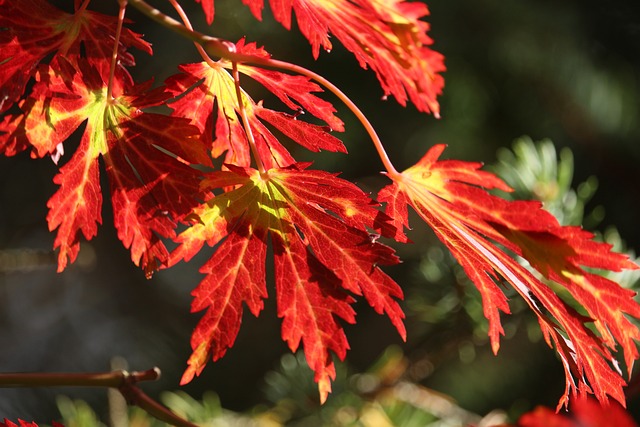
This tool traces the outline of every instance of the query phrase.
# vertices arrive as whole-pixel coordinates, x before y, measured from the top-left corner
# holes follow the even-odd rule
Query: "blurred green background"
[[[275,57],[312,68],[336,84],[359,105],[375,126],[399,170],[412,165],[433,143],[448,143],[445,157],[484,162],[519,189],[521,197],[541,197],[561,220],[604,232],[614,224],[630,250],[640,247],[638,220],[640,145],[640,3],[611,0],[522,1],[430,2],[433,48],[446,55],[446,82],[439,120],[381,99],[382,93],[372,72],[360,70],[352,56],[338,45],[314,62],[308,44],[295,28],[289,33],[272,21],[269,10],[259,24],[238,1],[216,1],[216,20],[208,31],[202,18],[192,19],[197,28],[234,41],[243,36],[264,46]],[[513,417],[539,404],[555,406],[564,388],[564,375],[559,361],[531,326],[533,317],[514,299],[512,316],[504,318],[507,333],[497,358],[489,350],[478,295],[427,228],[414,221],[413,245],[397,248],[404,264],[385,270],[405,289],[408,338],[403,344],[388,321],[360,302],[356,325],[346,327],[351,349],[327,407],[318,408],[309,371],[301,368],[281,340],[272,289],[264,311],[258,320],[246,313],[237,343],[220,362],[209,364],[200,377],[181,389],[199,400],[208,389],[217,395],[204,398],[215,406],[251,415],[275,410],[282,421],[304,425],[354,422],[346,407],[364,408],[401,382],[420,387],[409,394],[440,392],[456,400],[450,406],[482,416],[498,408]],[[52,234],[46,230],[46,202],[56,189],[51,180],[57,168],[49,159],[32,160],[25,154],[0,160],[0,370],[5,371],[107,371],[114,356],[125,358],[131,369],[162,368],[163,379],[143,387],[152,395],[176,389],[190,351],[189,336],[201,314],[189,314],[190,292],[202,278],[197,271],[209,252],[146,281],[116,237],[107,202],[98,238],[81,244],[79,260],[62,274],[55,274]],[[353,116],[337,104],[348,131],[343,136],[350,155],[295,153],[302,160],[314,160],[314,167],[338,172],[373,193],[387,183],[379,173],[382,167],[368,138]],[[56,395],[86,400],[103,420],[108,410],[105,390],[51,389],[0,389],[0,417],[46,422],[60,417]],[[175,72],[178,63],[200,60],[191,45],[130,9],[134,29],[144,34],[156,50],[152,59],[139,52],[133,74],[140,82],[154,76],[158,84]],[[384,406],[384,414],[395,423],[425,425],[435,408],[405,409],[396,395],[395,406]],[[115,2],[92,2],[91,8],[113,14]],[[506,151],[522,134],[531,136],[519,145],[520,158]],[[186,0],[183,5],[197,17],[201,6]],[[273,102],[267,93],[256,91],[253,98]],[[638,284],[636,275],[622,278],[629,287]],[[628,402],[634,412],[640,407],[637,395]],[[164,0],[149,3],[170,11]],[[534,145],[546,137],[555,145]],[[553,192],[540,192],[542,183]],[[56,3],[68,9],[70,1]],[[563,159],[557,173],[557,155]],[[77,142],[67,144],[68,154]]]

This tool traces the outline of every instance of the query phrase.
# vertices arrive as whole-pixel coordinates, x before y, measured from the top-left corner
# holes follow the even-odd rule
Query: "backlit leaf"
[[[80,8],[75,14],[69,14],[56,8],[45,0],[5,0],[0,5],[2,9],[0,16],[0,59],[0,112],[4,112],[23,95],[27,83],[34,75],[40,62],[49,54],[61,55],[68,59],[76,61],[83,57],[96,69],[105,82],[109,74],[117,18]],[[134,57],[126,50],[132,46],[151,54],[151,46],[137,34],[124,27],[120,40],[118,73],[119,78],[115,81],[130,87],[132,79],[124,67],[134,65]]]
[[[115,225],[120,239],[131,252],[132,261],[150,273],[167,260],[168,253],[159,237],[173,237],[175,224],[189,212],[199,193],[199,172],[188,165],[195,163],[203,165],[211,164],[206,151],[196,138],[197,129],[189,124],[188,120],[142,112],[140,108],[158,101],[158,94],[151,92],[149,100],[132,88],[130,94],[118,94],[114,100],[107,100],[107,89],[97,70],[85,60],[73,65],[61,57],[39,71],[31,96],[22,102],[24,112],[17,127],[9,134],[12,138],[26,140],[38,157],[53,152],[63,146],[67,138],[84,123],[85,128],[78,148],[53,181],[61,186],[48,202],[49,212],[47,218],[50,230],[58,229],[54,246],[59,249],[58,268],[61,272],[69,261],[73,262],[78,254],[80,235],[89,240],[97,234],[97,226],[101,221],[102,192],[100,186],[98,158],[103,157],[110,183]]]
[[[510,202],[488,193],[485,189],[511,190],[491,173],[479,170],[481,164],[450,160],[438,161],[444,145],[434,147],[414,166],[399,174],[390,176],[394,183],[380,191],[379,200],[387,203],[387,212],[393,219],[399,240],[406,240],[401,228],[407,225],[407,205],[412,207],[452,252],[479,290],[483,299],[484,314],[489,321],[489,335],[494,352],[498,352],[500,335],[504,334],[500,321],[500,311],[509,313],[507,298],[498,286],[506,281],[514,288],[536,314],[547,343],[555,347],[563,363],[567,379],[565,393],[559,405],[567,403],[570,397],[592,393],[605,404],[610,396],[624,404],[623,387],[625,383],[613,353],[618,345],[622,348],[629,375],[638,353],[635,342],[640,338],[640,331],[626,316],[640,317],[640,307],[633,299],[635,293],[593,272],[594,268],[614,271],[639,268],[624,255],[612,252],[610,245],[592,240],[594,235],[577,227],[561,226],[553,216],[542,209],[540,202],[518,201]],[[573,298],[581,307],[572,307],[569,303]],[[586,316],[577,312],[578,308],[585,311]]]
[[[208,24],[210,24],[213,22],[214,18],[215,11],[214,6],[214,0],[196,0],[196,2],[201,3],[203,11],[205,15],[205,18]]]
[[[230,170],[212,173],[203,183],[209,189],[232,187],[236,189],[211,198],[206,204],[194,209],[195,224],[175,238],[181,244],[172,254],[170,264],[193,257],[205,243],[216,248],[211,258],[200,270],[207,276],[194,291],[193,311],[208,310],[192,335],[193,354],[181,382],[187,382],[200,373],[209,358],[218,359],[232,346],[241,323],[243,302],[255,316],[261,311],[266,294],[265,265],[266,248],[269,235],[274,255],[278,316],[283,318],[282,336],[293,352],[302,344],[309,366],[314,370],[322,402],[326,399],[336,372],[330,353],[343,359],[348,348],[346,337],[338,319],[351,323],[355,322],[355,314],[351,306],[355,296],[363,296],[377,312],[387,314],[403,338],[406,334],[402,320],[404,316],[396,300],[402,297],[402,291],[396,283],[377,267],[396,264],[398,260],[391,249],[371,239],[366,228],[373,228],[383,215],[366,195],[354,185],[329,173],[304,169],[304,165],[296,164],[287,168],[273,169],[262,175],[256,170],[227,165]]]
[[[242,91],[243,108],[248,117],[259,153],[268,168],[288,166],[296,161],[264,123],[270,125],[304,147],[315,152],[322,150],[346,152],[342,142],[330,134],[326,128],[298,120],[296,115],[305,110],[327,124],[330,129],[343,131],[343,123],[334,115],[335,111],[331,104],[312,94],[322,90],[303,76],[294,76],[241,64],[237,67],[241,73],[250,76],[276,95],[295,115],[281,113],[263,107],[262,102],[255,102],[246,92]],[[251,162],[250,150],[240,116],[240,109],[234,81],[230,73],[231,64],[225,60],[212,63],[203,62],[179,66],[183,73],[170,77],[166,82],[168,90],[180,97],[171,103],[174,116],[188,118],[200,130],[204,144],[211,144],[211,154],[216,158],[226,152],[225,162],[240,166],[249,166]],[[265,57],[269,55],[254,44],[245,45],[242,39],[236,46],[237,52]]]
[[[275,19],[290,30],[294,11],[299,29],[311,44],[314,57],[318,58],[321,47],[329,52],[332,48],[330,34],[334,36],[353,54],[363,68],[371,68],[377,75],[385,96],[392,94],[401,105],[406,105],[408,99],[421,111],[439,114],[439,105],[436,99],[440,94],[445,83],[440,73],[444,71],[443,56],[429,48],[433,41],[427,34],[430,25],[420,19],[430,13],[425,3],[388,0],[269,0]],[[261,19],[265,0],[242,0],[257,18]]]

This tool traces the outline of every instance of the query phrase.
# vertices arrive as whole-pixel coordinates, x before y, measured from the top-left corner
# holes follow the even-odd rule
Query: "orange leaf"
[[[196,0],[196,2],[201,3],[205,17],[206,20],[208,24],[212,24],[212,23],[214,19],[215,10],[214,5],[214,0]]]
[[[399,240],[406,241],[401,227],[407,226],[407,204],[413,208],[452,252],[481,293],[485,316],[489,321],[489,335],[494,352],[498,352],[500,335],[504,334],[500,321],[500,311],[509,313],[507,298],[497,285],[504,281],[511,284],[536,314],[547,343],[555,347],[562,360],[566,375],[566,391],[559,404],[568,403],[568,397],[592,393],[605,404],[610,396],[624,404],[623,387],[625,383],[612,352],[616,352],[616,342],[621,345],[629,373],[638,354],[635,343],[640,337],[640,331],[625,315],[640,318],[640,307],[633,299],[635,293],[583,268],[587,267],[615,271],[638,268],[624,255],[611,252],[611,245],[592,241],[593,235],[577,227],[564,227],[537,202],[523,201],[510,202],[488,193],[486,189],[510,190],[499,178],[479,169],[481,164],[450,160],[437,160],[445,147],[437,144],[416,165],[399,174],[390,176],[394,183],[380,191],[379,200],[387,203],[387,211],[398,229],[396,235]],[[586,312],[589,318],[580,314],[553,291],[559,287],[564,288]],[[520,262],[520,258],[526,260],[529,267]],[[588,326],[593,321],[595,332]]]
[[[238,68],[239,72],[250,76],[276,95],[285,105],[294,111],[294,115],[277,112],[264,107],[261,102],[255,102],[246,92],[242,91],[242,103],[249,120],[259,153],[267,168],[284,167],[295,162],[292,156],[265,124],[269,124],[299,144],[314,152],[322,150],[347,152],[341,141],[329,133],[329,129],[343,131],[343,122],[334,115],[335,110],[331,104],[313,94],[322,90],[316,84],[301,76],[291,76],[283,73],[240,64]],[[216,158],[226,151],[225,162],[239,166],[250,166],[251,156],[248,142],[240,116],[240,109],[234,81],[228,69],[232,67],[229,62],[222,60],[211,64],[206,62],[180,65],[181,73],[167,79],[166,84],[169,91],[179,98],[172,102],[173,116],[187,118],[200,130],[203,143],[211,146],[211,154]],[[241,53],[264,57],[270,56],[263,50],[256,48],[255,44],[246,45],[242,39],[236,45],[236,50]],[[329,128],[297,120],[297,115],[306,111],[328,124]]]
[[[377,75],[385,96],[392,94],[402,106],[409,100],[421,111],[439,114],[439,105],[436,99],[445,84],[441,74],[445,69],[442,55],[430,49],[433,40],[426,35],[430,25],[420,19],[429,14],[426,4],[418,2],[406,2],[395,0],[270,0],[270,5],[276,20],[290,30],[292,12],[295,12],[299,29],[311,44],[314,57],[318,58],[320,49],[331,50],[330,34],[334,35],[356,58],[363,68],[371,68]],[[261,19],[264,0],[243,0],[257,19]]]
[[[18,420],[18,424],[15,423],[5,418],[3,423],[0,420],[0,427],[38,427],[37,423],[31,422],[27,422],[23,420],[19,419]],[[53,423],[52,421],[52,427],[64,427],[63,425],[54,421]]]
[[[371,239],[367,229],[382,221],[375,204],[356,186],[329,173],[304,169],[304,165],[297,164],[287,168],[272,169],[261,175],[257,170],[227,165],[230,170],[211,173],[203,183],[208,190],[231,187],[236,188],[213,198],[194,210],[195,224],[175,238],[180,245],[172,254],[170,264],[192,257],[206,243],[217,248],[211,258],[200,270],[207,276],[194,291],[193,311],[208,309],[192,335],[193,355],[183,379],[188,380],[201,371],[206,355],[216,361],[232,346],[241,323],[243,302],[255,316],[261,311],[266,294],[265,271],[266,239],[270,234],[274,255],[278,315],[283,318],[282,336],[293,352],[302,344],[309,366],[314,370],[322,402],[326,399],[336,372],[330,353],[343,359],[349,346],[338,318],[352,324],[356,319],[351,305],[355,296],[362,295],[377,312],[387,314],[404,339],[403,313],[395,299],[403,297],[399,286],[377,267],[396,264],[398,260],[391,249]]]
[[[176,224],[191,210],[199,193],[199,172],[189,164],[210,165],[210,160],[203,146],[196,140],[197,129],[184,119],[141,112],[141,108],[160,103],[170,95],[159,96],[157,92],[146,92],[147,86],[133,87],[125,94],[120,94],[111,102],[107,102],[107,89],[98,71],[88,61],[70,62],[59,56],[53,60],[50,66],[41,68],[29,98],[20,103],[24,110],[19,120],[20,125],[11,131],[11,138],[27,141],[37,157],[60,151],[68,137],[82,125],[87,123],[79,147],[53,180],[61,186],[48,202],[49,212],[47,218],[51,232],[57,229],[54,247],[59,249],[58,270],[62,271],[69,261],[73,262],[77,256],[81,234],[88,240],[97,235],[97,226],[101,221],[102,195],[99,176],[99,156],[103,157],[110,182],[115,224],[119,236],[125,247],[130,248],[132,261],[144,268],[148,275],[167,261],[168,252],[159,238],[173,237]]]
[[[82,57],[81,51],[91,52],[87,59],[105,81],[108,77],[117,18],[83,9],[73,14],[69,14],[56,8],[46,1],[40,0],[4,0],[2,4],[2,14],[0,14],[0,46],[0,65],[0,112],[4,112],[23,95],[26,85],[36,72],[37,66],[48,54],[55,53],[54,58],[58,58],[60,52],[65,58],[75,61]],[[124,67],[134,65],[134,57],[126,50],[132,46],[151,54],[151,46],[137,34],[124,27],[121,35],[119,57],[116,81],[130,87],[133,81]]]

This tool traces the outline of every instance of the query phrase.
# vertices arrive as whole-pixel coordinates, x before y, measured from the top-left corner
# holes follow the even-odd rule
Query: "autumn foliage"
[[[31,422],[27,422],[23,420],[18,420],[18,423],[15,423],[9,420],[5,419],[4,418],[4,422],[0,422],[0,427],[37,427],[39,426],[35,423]],[[53,427],[63,427],[60,423],[54,422],[53,421],[52,426]]]
[[[637,358],[640,332],[631,318],[640,318],[640,309],[632,292],[598,274],[596,270],[617,271],[639,267],[580,227],[562,225],[536,201],[508,201],[498,195],[511,189],[478,163],[441,159],[445,146],[432,146],[417,164],[400,173],[394,168],[369,122],[340,90],[310,70],[277,60],[252,40],[224,41],[193,31],[177,0],[169,1],[183,20],[182,24],[155,12],[141,0],[120,1],[120,15],[106,16],[89,10],[89,1],[75,0],[75,13],[61,11],[44,0],[2,0],[0,6],[0,152],[9,157],[27,150],[33,158],[51,157],[60,170],[53,180],[59,186],[48,202],[48,227],[55,235],[59,273],[76,259],[82,242],[97,236],[104,199],[100,176],[106,174],[117,234],[133,260],[148,275],[194,257],[206,244],[215,250],[199,271],[205,276],[193,292],[192,312],[205,312],[191,337],[192,354],[181,383],[190,382],[210,360],[220,359],[236,340],[245,307],[258,317],[267,297],[266,263],[274,263],[277,313],[282,320],[282,338],[293,352],[301,346],[318,384],[321,402],[327,399],[335,374],[334,355],[343,360],[350,346],[342,324],[355,322],[354,301],[364,299],[377,313],[384,314],[406,340],[401,288],[383,269],[400,261],[389,244],[407,244],[409,208],[426,224],[449,249],[481,293],[492,348],[497,354],[503,330],[499,316],[511,312],[502,286],[511,286],[535,313],[546,342],[557,351],[566,373],[566,388],[558,407],[591,393],[603,404],[611,398],[625,404],[623,388]],[[355,56],[361,67],[374,71],[384,96],[393,96],[399,103],[439,117],[438,97],[443,89],[444,56],[431,49],[426,4],[391,0],[270,0],[270,8],[277,22],[290,30],[294,17],[315,58],[338,41]],[[346,152],[350,142],[337,137],[344,127],[331,100],[343,101],[363,123],[378,151],[390,183],[374,197],[335,174],[298,161],[286,147],[283,138],[312,151]],[[125,11],[133,6],[194,41],[203,61],[178,65],[176,73],[161,84],[134,81],[129,73],[137,54],[152,55],[152,49],[142,36],[126,28]],[[280,111],[249,94],[242,85],[249,77],[278,98],[287,111]],[[265,6],[262,0],[242,0],[259,21]],[[214,23],[214,0],[199,0],[208,23]],[[73,153],[66,146],[69,136],[81,129],[81,143]],[[156,106],[169,106],[170,115],[150,111]],[[223,167],[213,167],[215,158],[223,158]],[[267,247],[272,248],[273,260],[267,260]],[[303,121],[303,111],[314,119]]]
[[[571,411],[564,413],[557,413],[546,407],[537,407],[532,411],[521,416],[517,423],[514,427],[603,427],[607,426],[626,427],[637,427],[637,423],[630,416],[619,404],[615,403],[605,407],[602,406],[592,399],[579,399],[571,404]]]

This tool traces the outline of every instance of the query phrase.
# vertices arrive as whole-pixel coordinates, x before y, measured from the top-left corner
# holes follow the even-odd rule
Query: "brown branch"
[[[0,373],[0,388],[41,387],[56,387],[63,386],[86,387],[105,387],[118,389],[130,405],[138,406],[157,419],[179,427],[198,427],[194,424],[181,418],[143,392],[136,384],[143,381],[154,381],[160,378],[160,368],[155,367],[149,370],[130,372],[123,370],[95,373]]]
[[[246,55],[240,55],[235,53],[235,45],[222,39],[206,35],[189,28],[178,21],[160,11],[147,3],[143,0],[128,0],[129,4],[137,9],[149,18],[180,35],[190,40],[203,46],[203,47],[208,54],[218,57],[223,57],[232,60],[241,60],[253,57]]]
[[[133,385],[124,388],[120,388],[120,391],[128,402],[137,406],[144,410],[149,414],[159,420],[178,427],[198,427],[198,426],[182,418],[170,411],[165,407],[150,397],[137,387]]]

